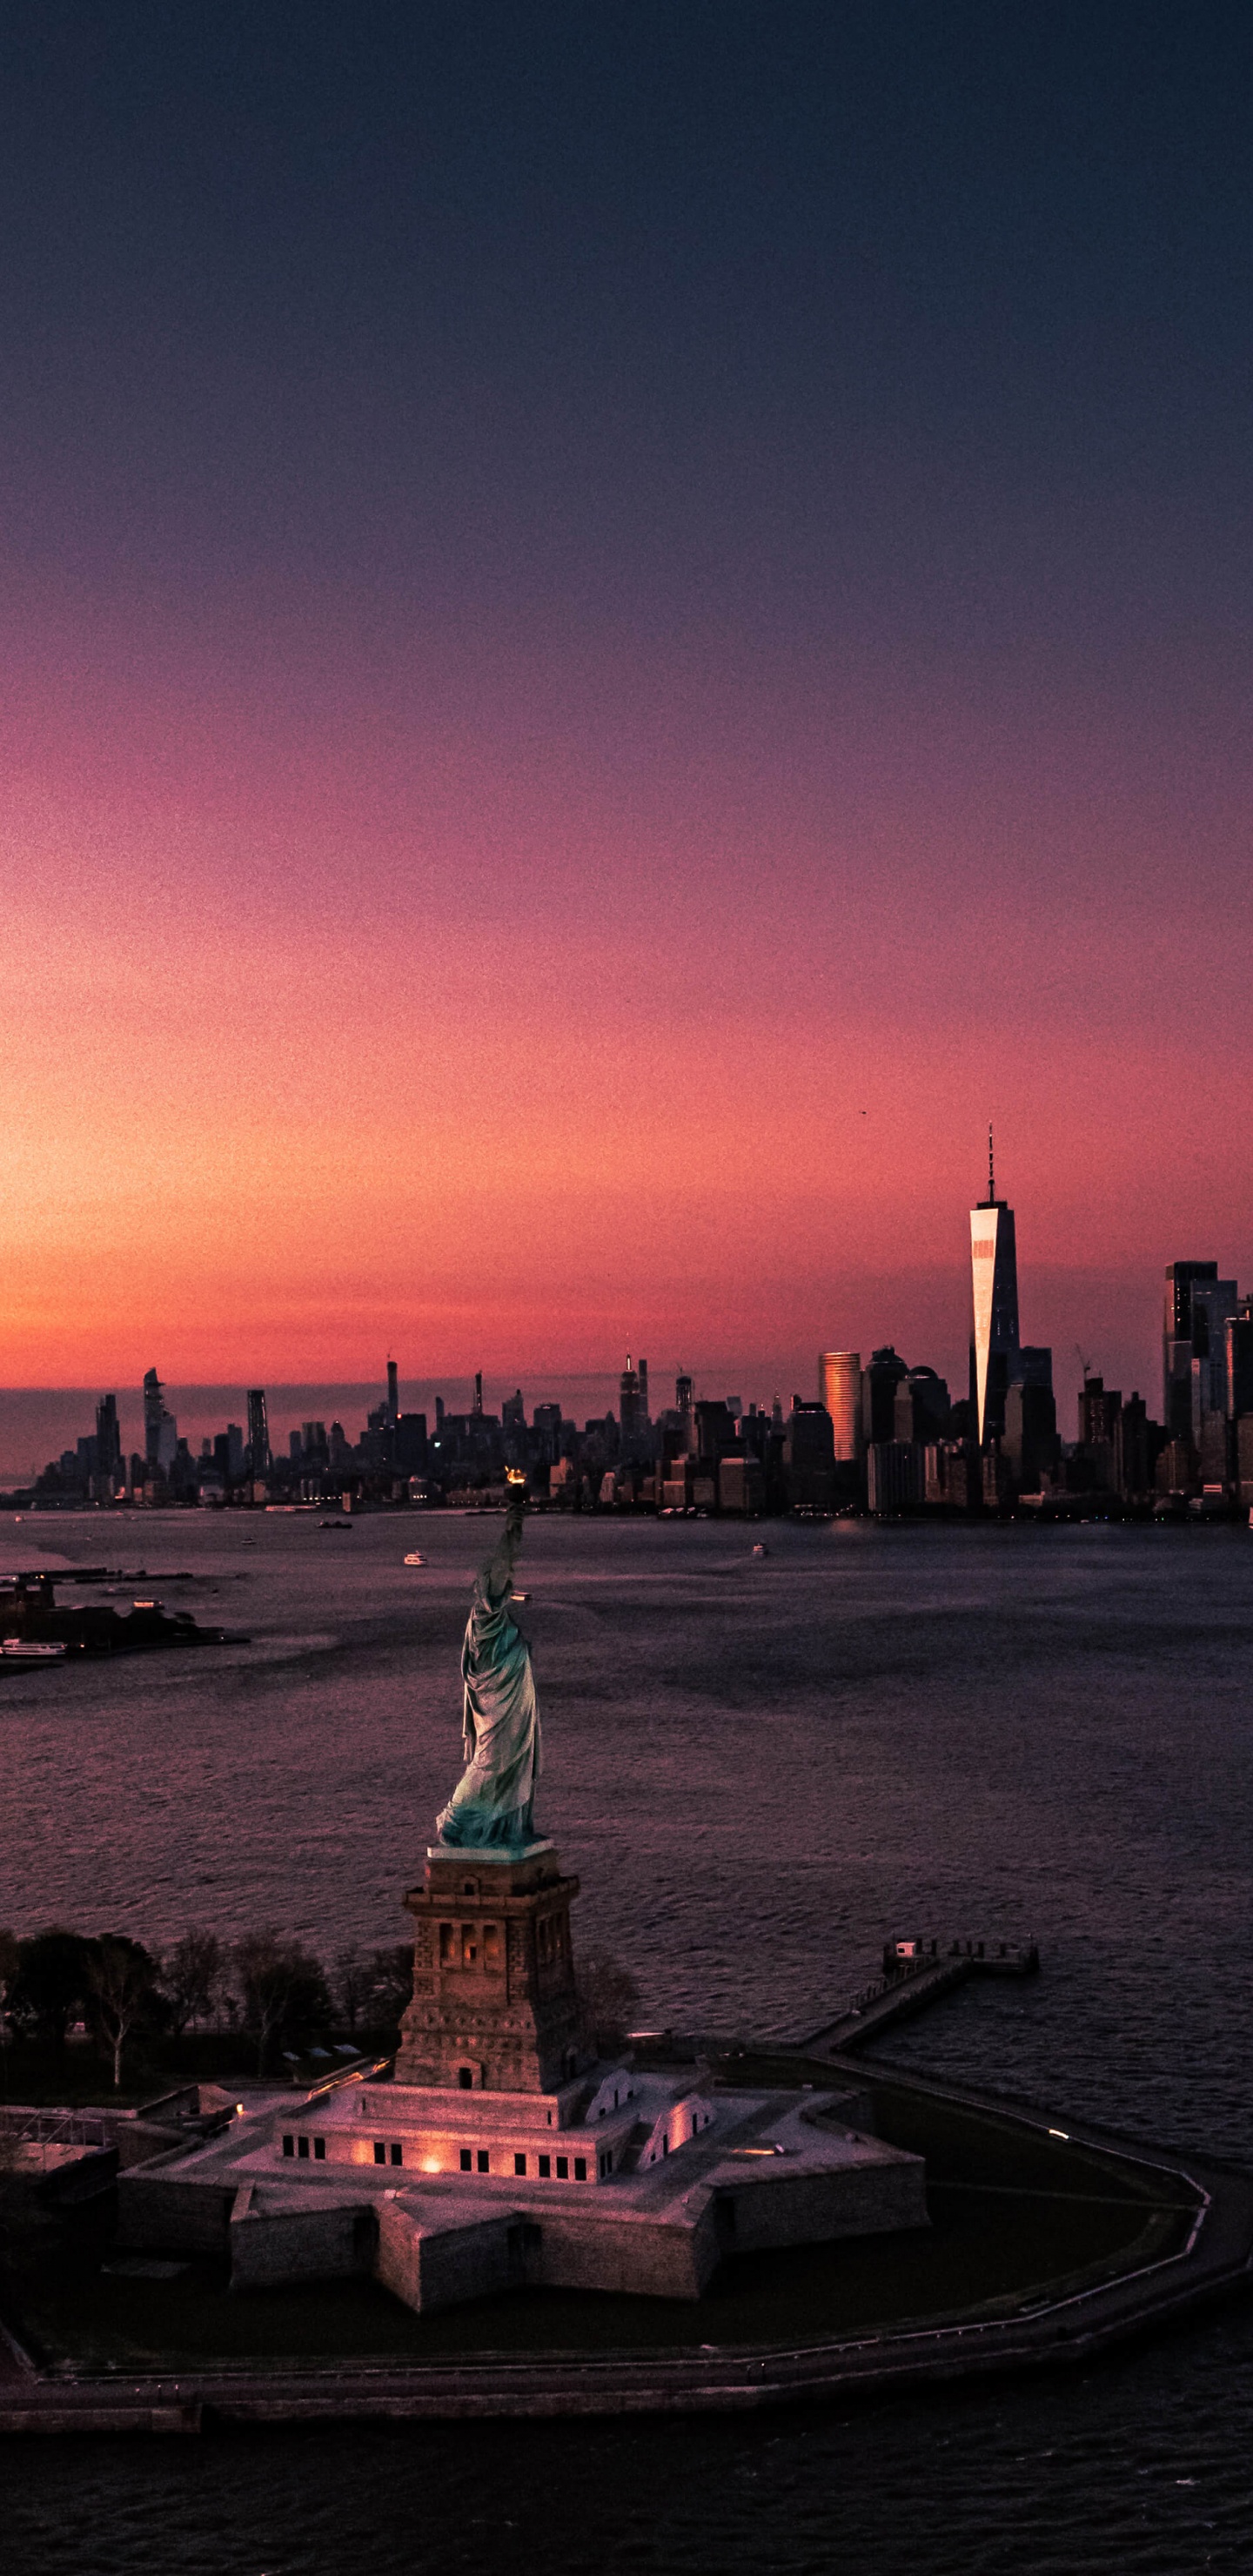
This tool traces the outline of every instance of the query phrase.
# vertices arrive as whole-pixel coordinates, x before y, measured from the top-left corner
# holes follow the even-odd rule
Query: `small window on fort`
[[[313,2141],[313,2151],[315,2160],[326,2161],[326,2141],[324,2137],[316,2137]]]
[[[459,2152],[459,2164],[460,2170],[469,2173],[472,2169],[472,2151],[468,2148],[462,2148]]]
[[[574,2177],[576,2181],[582,2182],[587,2180],[587,2159],[583,2157],[576,2157],[574,2161]]]
[[[493,1923],[485,1923],[483,1927],[483,1954],[485,1968],[499,1968],[501,1955],[500,1927]]]
[[[527,2171],[527,2158],[525,2153],[514,2153],[514,2172],[516,2176],[524,2176]]]
[[[390,2162],[394,2167],[403,2164],[403,2145],[398,2142],[390,2144]]]
[[[473,1898],[477,1894],[476,1884],[472,1881],[465,1881],[463,1884],[463,1895]]]
[[[490,2169],[490,2159],[488,2150],[478,2149],[477,2154],[477,2170],[481,2173],[487,2173]]]
[[[463,1966],[473,1966],[478,1960],[478,1950],[477,1927],[472,1924],[466,1924],[461,1927],[461,1962]]]
[[[551,2157],[547,2154],[539,2154],[538,2159],[538,2170],[539,2178],[544,2179],[551,2178]]]
[[[454,1946],[455,1927],[450,1923],[441,1923],[439,1927],[439,1952],[441,1965],[448,1965],[452,1963],[455,1955]]]
[[[309,2138],[303,2135],[298,2138],[297,2149],[298,2159],[307,2160],[309,2156]]]
[[[284,2134],[282,2140],[282,2152],[285,2158],[293,2158],[295,2149],[293,2134]]]
[[[373,2157],[376,2165],[384,2165],[386,2161],[386,2142],[375,2141],[373,2147]]]
[[[558,2179],[568,2179],[568,2160],[566,2156],[559,2155],[556,2159],[556,2175]]]
[[[468,2066],[461,2066],[458,2071],[458,2085],[460,2089],[473,2089],[473,2070]]]

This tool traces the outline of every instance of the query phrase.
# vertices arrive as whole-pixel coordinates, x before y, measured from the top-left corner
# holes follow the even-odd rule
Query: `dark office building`
[[[1241,1301],[1236,1313],[1228,1318],[1225,1325],[1225,1364],[1227,1411],[1233,1421],[1253,1414],[1253,1298]]]
[[[891,1345],[874,1350],[869,1366],[862,1372],[862,1424],[864,1445],[868,1448],[872,1444],[892,1441],[896,1436],[895,1409],[897,1388],[909,1375],[906,1363]]]
[[[548,1402],[536,1406],[531,1417],[534,1440],[534,1451],[540,1463],[553,1466],[562,1453],[562,1412],[559,1403]]]
[[[894,1440],[928,1446],[948,1436],[951,1407],[947,1383],[927,1366],[909,1370],[905,1377],[897,1381],[894,1393]]]
[[[247,1439],[251,1473],[254,1478],[263,1479],[269,1471],[271,1457],[269,1441],[266,1392],[261,1389],[252,1389],[247,1392]]]
[[[1021,1493],[1038,1494],[1057,1466],[1061,1450],[1056,1427],[1056,1409],[1051,1387],[1019,1381],[1008,1387],[1005,1402],[1005,1425],[1001,1451],[1009,1466],[1014,1484]]]
[[[398,1473],[405,1476],[418,1475],[425,1472],[428,1457],[427,1420],[425,1413],[399,1413],[395,1434],[395,1465]]]
[[[647,1453],[650,1445],[646,1398],[641,1386],[640,1374],[633,1368],[629,1352],[620,1380],[620,1454],[624,1461],[638,1460]]]
[[[701,1400],[694,1407],[697,1455],[701,1461],[717,1461],[739,1446],[737,1425],[724,1400]],[[824,1410],[815,1406],[814,1411]]]
[[[1019,1345],[1013,1381],[1025,1386],[1053,1389],[1052,1347]]]
[[[1156,1465],[1165,1439],[1161,1426],[1149,1417],[1144,1400],[1134,1391],[1120,1409],[1113,1427],[1114,1486],[1125,1501],[1145,1500],[1154,1490]]]
[[[1218,1262],[1178,1261],[1166,1267],[1163,1330],[1163,1418],[1168,1440],[1191,1440],[1193,1424],[1192,1365],[1194,1354],[1193,1288],[1200,1283],[1218,1283]]]
[[[1122,1406],[1121,1390],[1106,1389],[1102,1376],[1086,1375],[1078,1397],[1078,1439],[1086,1447],[1098,1442],[1113,1444],[1114,1427]]]
[[[122,1481],[122,1454],[116,1398],[113,1393],[102,1398],[96,1409],[96,1458],[95,1473],[102,1486],[107,1484],[111,1489]]]
[[[825,1406],[794,1397],[784,1445],[783,1464],[788,1504],[793,1508],[827,1511],[833,1510],[836,1490],[833,1423]]]

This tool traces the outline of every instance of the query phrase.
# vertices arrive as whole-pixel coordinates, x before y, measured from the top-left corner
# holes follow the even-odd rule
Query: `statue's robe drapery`
[[[514,1568],[522,1530],[522,1505],[511,1505],[499,1546],[477,1577],[462,1650],[464,1748],[468,1766],[437,1826],[442,1842],[456,1847],[523,1846],[534,1839],[532,1805],[540,1768],[540,1724],[529,1649],[510,1616]]]

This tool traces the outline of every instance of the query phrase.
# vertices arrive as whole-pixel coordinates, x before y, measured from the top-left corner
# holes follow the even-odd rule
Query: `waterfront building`
[[[1236,1421],[1253,1413],[1253,1299],[1247,1298],[1240,1302],[1236,1312],[1227,1318],[1224,1329],[1226,1410],[1230,1419]]]
[[[955,1439],[928,1445],[923,1452],[923,1494],[925,1503],[962,1511],[974,1510],[981,1499],[982,1490],[979,1455],[973,1440]]]
[[[861,1357],[857,1351],[829,1351],[820,1353],[818,1371],[818,1397],[832,1420],[834,1458],[837,1464],[852,1464],[860,1460],[864,1450],[861,1410]]]
[[[1006,1392],[1019,1373],[1019,1321],[1014,1210],[995,1195],[992,1132],[989,1128],[989,1194],[971,1213],[972,1309],[970,1394],[976,1410],[977,1434],[980,1444],[1004,1431]]]
[[[926,1451],[913,1443],[895,1439],[871,1444],[867,1451],[867,1495],[870,1512],[881,1518],[917,1508],[924,1501],[926,1481]]]
[[[1237,1419],[1233,1425],[1234,1475],[1235,1498],[1242,1508],[1253,1510],[1253,1411]]]
[[[757,1457],[747,1452],[734,1452],[720,1459],[718,1469],[718,1509],[727,1515],[756,1516],[764,1509],[765,1485],[763,1464]]]
[[[784,1443],[783,1464],[787,1502],[792,1509],[832,1511],[836,1496],[833,1423],[824,1405],[804,1402],[794,1395]]]
[[[1056,1471],[1061,1450],[1056,1427],[1056,1408],[1051,1386],[1018,1380],[1007,1389],[1002,1451],[1020,1493],[1040,1493]]]
[[[1155,1479],[1158,1494],[1165,1496],[1190,1493],[1199,1481],[1199,1457],[1190,1440],[1184,1436],[1165,1441],[1157,1460]]]

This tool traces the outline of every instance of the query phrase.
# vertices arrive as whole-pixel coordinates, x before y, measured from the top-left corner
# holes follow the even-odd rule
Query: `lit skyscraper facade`
[[[819,1360],[819,1398],[832,1419],[834,1435],[834,1456],[837,1463],[855,1462],[862,1453],[861,1361],[859,1351],[829,1351],[821,1354]]]
[[[989,1195],[971,1213],[972,1290],[971,1400],[975,1407],[979,1442],[1004,1432],[1006,1392],[1018,1374],[1020,1342],[1014,1211],[995,1195],[991,1133],[989,1129]]]

